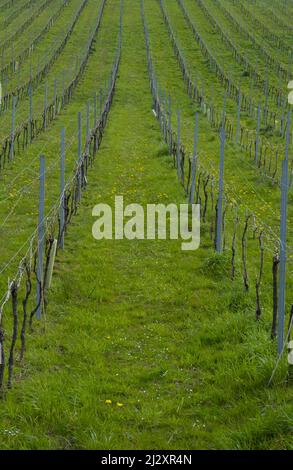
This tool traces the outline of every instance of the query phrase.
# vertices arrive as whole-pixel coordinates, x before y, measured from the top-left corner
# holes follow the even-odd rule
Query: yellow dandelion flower
[[[119,407],[123,407],[124,406],[123,403],[117,402],[117,406]]]
[[[110,399],[106,399],[108,400],[105,400],[105,404],[110,405],[112,404],[112,401]]]

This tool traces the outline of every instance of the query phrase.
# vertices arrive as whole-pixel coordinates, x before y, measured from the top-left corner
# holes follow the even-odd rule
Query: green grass
[[[38,189],[39,155],[44,154],[46,158],[45,207],[46,215],[59,198],[60,188],[60,178],[59,163],[61,130],[64,126],[66,133],[66,181],[71,177],[77,159],[77,113],[82,112],[83,143],[85,139],[86,127],[86,108],[87,100],[91,100],[91,125],[93,121],[93,97],[95,92],[99,93],[100,88],[104,88],[105,81],[107,80],[113,63],[118,41],[118,33],[119,5],[106,6],[101,25],[88,65],[78,86],[74,93],[72,102],[64,108],[61,114],[46,131],[39,136],[25,151],[20,153],[0,176],[1,188],[0,215],[1,213],[0,229],[1,237],[5,237],[9,233],[15,234],[6,245],[0,248],[1,256],[1,268],[6,264],[13,254],[33,232],[38,222],[38,199],[34,197]],[[18,257],[0,281],[2,288],[7,284],[6,275],[12,276],[19,261]],[[19,255],[23,255],[26,251],[26,246]],[[104,48],[105,41],[109,47]]]
[[[15,32],[19,30],[26,21],[33,16],[35,21],[37,18],[36,14],[40,8],[41,2],[34,2],[27,8],[23,12],[19,11],[22,6],[28,3],[27,0],[15,4],[12,8],[6,9],[3,15],[0,12],[1,25],[1,29],[0,33],[1,43],[4,42],[12,36]],[[12,21],[6,26],[4,21],[11,17]],[[4,50],[4,58],[8,51]],[[11,16],[13,13],[13,17]],[[9,52],[11,53],[11,49]]]
[[[16,56],[24,50],[25,48],[30,46],[31,42],[48,22],[48,20],[59,8],[63,2],[60,0],[54,0],[37,18],[36,17],[30,26],[23,32],[19,38],[14,41],[13,48],[14,55]],[[3,65],[2,62],[2,57],[1,60],[1,67],[6,64],[10,62],[11,58],[11,51],[4,51],[3,57]],[[22,18],[22,23],[24,23],[24,18]],[[16,29],[14,25],[14,32]]]
[[[83,58],[89,38],[89,34],[93,29],[97,19],[100,5],[100,1],[89,0],[81,13],[69,39],[62,52],[55,60],[46,77],[33,91],[33,116],[40,118],[44,108],[45,85],[47,82],[47,104],[52,103],[54,96],[55,79],[57,82],[57,94],[60,95],[63,88],[63,83],[66,88],[75,76],[77,60],[79,65]],[[74,15],[79,9],[82,2],[76,0],[72,0],[64,11],[61,17],[61,21],[57,21],[46,36],[45,40],[38,45],[32,57],[33,71],[33,76],[36,75],[38,68],[42,69],[62,42],[69,27],[72,23]],[[28,95],[21,100],[16,108],[15,121],[16,127],[28,120],[30,107]],[[0,138],[3,139],[11,132],[11,121],[12,109],[10,109],[0,115]],[[20,82],[22,85],[29,82],[30,68],[30,58],[26,58],[21,68],[21,77]],[[18,77],[16,76],[10,85],[14,91],[17,87]]]
[[[190,153],[193,146],[194,122],[194,116],[197,109],[196,105],[187,95],[180,70],[172,50],[157,0],[149,0],[145,6],[146,15],[149,27],[151,48],[155,68],[161,88],[172,96],[173,118],[173,127],[177,130],[177,108],[181,113],[182,140]],[[242,211],[246,209],[254,212],[258,219],[266,224],[278,234],[280,193],[279,188],[266,179],[250,160],[248,156],[236,145],[227,141],[225,156],[225,163],[226,185],[231,197],[238,201]],[[202,113],[200,113],[199,122],[199,150],[200,160],[204,168],[216,175],[218,174],[220,141],[218,132],[211,128],[209,123]],[[288,230],[292,230],[292,208],[289,204],[288,221]],[[176,21],[181,26],[181,19]],[[271,261],[271,253],[268,253],[269,258]]]
[[[229,254],[221,257],[214,254],[204,226],[201,247],[197,252],[181,252],[180,241],[95,241],[91,236],[93,206],[99,202],[113,204],[114,195],[124,195],[125,203],[182,202],[185,198],[178,185],[172,163],[163,144],[158,125],[152,114],[139,3],[125,0],[123,51],[115,98],[101,148],[89,176],[89,183],[77,215],[69,229],[63,252],[58,255],[46,319],[34,326],[34,332],[29,335],[25,363],[16,365],[13,389],[8,392],[0,403],[0,449],[11,449],[292,449],[292,387],[286,384],[286,365],[282,362],[273,388],[268,388],[267,383],[275,362],[275,344],[269,340],[269,322],[254,322],[254,293],[244,294],[239,272],[233,286],[230,281]],[[91,58],[91,64],[76,100],[76,105],[67,109],[74,117],[76,109],[90,96],[91,71],[96,69],[101,81],[104,74],[99,72],[103,51],[97,42],[97,54]],[[110,0],[103,20],[102,39],[115,37],[119,17],[109,21],[116,0]],[[174,75],[179,90],[175,98],[181,101],[185,113],[194,116],[182,89],[179,78]],[[45,134],[48,139],[59,135],[60,128],[58,124]],[[176,63],[169,61],[170,75],[174,74]],[[37,146],[35,142],[28,152],[36,152]]]
[[[209,65],[208,59],[202,55],[201,49],[197,43],[177,1],[163,4],[168,15],[178,43],[194,81],[203,92],[206,101],[213,103],[218,113],[222,113],[225,91],[223,84]],[[220,34],[214,30],[201,8],[192,0],[185,0],[184,4],[191,19],[207,44],[209,49],[227,75],[231,78],[231,82],[236,86],[241,88],[242,93],[248,98],[252,95],[252,100],[255,110],[257,104],[261,102],[264,107],[265,99],[263,85],[255,85],[249,76],[245,74],[244,67],[236,62],[231,51],[222,40]],[[266,74],[266,69],[255,50],[245,41],[243,56],[246,57],[246,51],[251,53],[251,62],[265,80]],[[284,143],[278,130],[274,132],[262,122],[261,132],[264,138],[269,138],[270,143],[282,148]],[[238,99],[226,98],[226,114],[236,129]],[[256,132],[256,120],[247,113],[242,111],[240,118],[241,125],[246,129]],[[228,35],[226,24],[222,24],[218,17],[217,10],[213,7],[208,10],[216,16],[218,22],[222,28],[238,47],[243,42],[240,34]],[[269,69],[268,74],[269,82],[282,90],[286,94],[287,81],[281,81],[275,75],[274,70]],[[269,97],[268,102],[269,109],[277,112],[277,120],[280,124],[282,109],[277,108],[276,101]]]
[[[258,2],[252,9],[248,4],[246,9],[252,13],[254,18],[260,21],[266,28],[281,39],[283,43],[290,47],[292,42],[292,34],[281,27],[275,23],[268,10],[265,6],[263,2]],[[266,46],[271,54],[284,63],[288,63],[288,57],[284,56],[284,52],[281,51],[277,46],[275,42],[271,42],[266,36]],[[245,22],[245,26],[258,38],[260,42],[264,41],[263,34],[262,30],[255,29],[251,21]],[[244,20],[240,11],[236,9],[237,16],[243,24]],[[237,7],[237,3],[233,5]],[[282,11],[282,7],[278,9]],[[287,18],[286,24],[287,23],[289,18]],[[231,1],[230,4],[231,7]]]

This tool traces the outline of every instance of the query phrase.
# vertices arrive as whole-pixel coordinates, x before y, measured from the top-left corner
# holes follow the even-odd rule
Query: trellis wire
[[[219,130],[224,122],[227,139],[234,140],[234,128],[233,123],[229,120],[227,116],[223,119],[223,114],[217,111],[214,105],[206,101],[205,98],[196,83],[194,83],[189,73],[183,56],[178,45],[163,4],[163,0],[159,0],[164,20],[168,30],[174,52],[182,72],[183,78],[187,86],[187,92],[199,105],[201,109],[208,119],[213,127]],[[273,182],[279,182],[278,174],[279,170],[279,153],[283,150],[273,146],[263,138],[261,139],[258,132],[252,131],[240,126],[240,147],[247,152],[254,163],[255,157],[252,150],[257,147],[259,156],[257,168],[261,168],[265,176],[272,178]],[[293,182],[293,160],[291,160],[291,175],[290,186]],[[239,93],[238,87],[235,87],[235,99],[238,99]],[[259,119],[259,115],[259,105],[257,108],[257,115]],[[177,0],[181,2],[183,0]]]
[[[11,134],[5,138],[0,145],[0,170],[4,168],[7,162],[12,146],[15,154],[29,145],[40,133],[44,131],[44,124],[45,120],[44,111],[37,117],[34,116],[32,120],[30,118],[24,122],[15,130],[14,137],[13,140]],[[99,29],[106,0],[102,0],[95,27],[89,39],[85,52],[85,54],[81,61],[78,69],[74,77],[70,82],[68,86],[63,90],[62,94],[55,95],[53,100],[47,104],[46,111],[46,121],[47,125],[52,122],[65,106],[67,104],[71,101],[73,93],[81,78],[85,69],[90,53],[95,37]],[[15,149],[14,143],[17,143],[17,149]]]
[[[228,36],[226,32],[222,29],[217,20],[215,15],[212,15],[204,3],[200,0],[196,0],[199,6],[203,11],[205,15],[209,21],[216,29],[220,35],[224,43],[231,49],[233,53],[233,57],[240,65],[244,66],[246,72],[249,73],[249,76],[254,78],[257,84],[264,90],[266,86],[266,81],[262,77],[256,70],[252,64],[248,61],[247,57],[243,56],[240,51],[233,42]],[[278,90],[275,86],[271,85],[268,88],[268,94],[275,99],[275,103],[278,104],[279,100],[283,101],[285,96],[279,88]],[[287,72],[280,66],[279,66],[281,70]],[[278,72],[279,74],[279,67]]]
[[[30,8],[35,2],[36,4],[36,0],[28,0],[27,2],[22,4],[17,10],[12,12],[8,17],[4,19],[2,26],[3,26],[3,29],[7,28],[11,23],[13,21],[19,16],[26,10]]]
[[[13,34],[2,44],[0,48],[1,54],[6,49],[12,44],[13,44],[16,39],[31,25],[38,13],[36,14],[32,14]],[[39,10],[43,11],[51,2],[53,0],[47,0],[40,8]]]
[[[38,45],[45,35],[52,27],[60,16],[62,12],[68,4],[70,0],[63,0],[63,2],[56,12],[50,17],[46,24],[38,34],[31,42],[27,47],[18,54],[16,58],[14,57],[4,66],[4,49],[2,49],[2,63],[0,72],[1,74],[1,80],[10,73],[11,74],[16,73],[17,70],[19,70],[22,64],[26,59],[32,55],[36,46]],[[44,2],[47,7],[51,0],[48,2]],[[35,15],[33,15],[33,19],[35,19]]]
[[[79,202],[76,197],[79,180],[82,180],[82,189],[86,188],[88,168],[92,165],[96,153],[100,146],[115,91],[115,87],[121,56],[122,30],[123,0],[121,0],[121,6],[118,48],[107,86],[104,103],[101,113],[92,130],[88,134],[85,144],[83,154],[76,164],[76,168],[73,175],[65,186],[57,202],[51,209],[47,216],[41,217],[37,228],[24,246],[30,244],[26,254],[21,260],[13,280],[8,282],[8,288],[0,303],[0,387],[3,391],[5,366],[3,315],[3,308],[12,297],[13,317],[13,334],[9,350],[7,386],[11,388],[14,362],[14,352],[18,331],[17,295],[22,279],[26,274],[26,292],[23,304],[23,324],[21,332],[21,348],[20,357],[23,358],[25,341],[25,334],[27,318],[27,304],[32,285],[31,272],[35,273],[36,281],[39,286],[39,294],[36,306],[29,315],[29,323],[32,327],[32,320],[38,310],[38,317],[46,307],[46,293],[44,287],[46,280],[46,270],[57,227],[57,237],[60,242],[72,217],[76,213]],[[36,267],[40,262],[40,244],[46,239],[47,248],[46,255],[45,271],[42,277],[36,273]],[[36,234],[45,223],[46,225],[36,244]],[[60,210],[63,206],[64,212],[63,226],[60,217]],[[61,161],[63,161],[64,149],[62,136]]]
[[[256,282],[256,319],[260,318],[262,313],[260,297],[260,285],[263,277],[264,261],[264,241],[271,244],[272,248],[270,252],[275,255],[276,251],[280,251],[280,241],[279,237],[270,236],[263,230],[263,224],[256,226],[254,213],[250,211],[245,213],[244,227],[242,233],[242,270],[244,286],[246,290],[250,289],[247,267],[247,232],[250,225],[254,234],[253,239],[257,240],[260,256],[260,262],[259,273]],[[153,106],[156,111],[156,116],[163,130],[163,124],[166,118],[167,109],[163,107],[157,92],[158,85],[154,70],[151,56],[148,30],[144,13],[144,0],[141,0],[141,14],[144,28],[150,86],[154,102]],[[223,197],[225,201],[226,207],[232,207],[236,214],[234,225],[232,245],[232,277],[233,280],[235,271],[235,238],[236,228],[239,229],[240,217],[240,206],[236,206],[229,198],[229,194],[225,191]],[[197,183],[196,188],[196,202],[200,204],[201,198],[199,195],[200,186],[202,186],[201,177],[205,177],[205,181],[214,178],[213,175],[207,173],[197,159],[196,164]],[[171,154],[175,157],[178,154],[177,144],[178,140],[171,126],[168,130],[166,142],[169,146],[172,138]],[[190,180],[191,162],[189,158],[189,174],[186,181],[182,184],[187,194],[190,192],[188,187]],[[181,162],[184,159],[186,152],[180,141]],[[205,201],[204,208],[206,205],[207,194],[205,190]],[[201,212],[202,217],[205,217],[205,213]],[[222,230],[226,224],[224,221]],[[274,298],[277,292],[274,291]],[[175,158],[175,163],[179,161]],[[256,237],[257,232],[260,234]]]
[[[80,5],[68,27],[62,41],[54,52],[49,61],[44,64],[41,69],[38,67],[37,73],[33,76],[30,77],[29,81],[18,87],[14,90],[10,92],[5,93],[3,97],[1,102],[0,111],[2,112],[7,110],[11,103],[12,97],[16,97],[16,104],[28,95],[30,88],[34,89],[44,78],[47,74],[61,53],[64,49],[69,39],[80,16],[87,4],[89,0],[83,0],[81,5]]]
[[[250,40],[251,44],[258,50],[263,57],[266,63],[267,63],[271,66],[275,67],[277,73],[284,79],[288,80],[288,71],[285,70],[278,61],[271,56],[264,48],[262,44],[261,44],[250,34],[248,30],[243,27],[237,20],[224,6],[221,1],[217,0],[213,0],[217,5],[228,20],[238,32],[245,36],[245,38]]]
[[[202,54],[209,59],[209,63],[211,68],[218,77],[225,88],[228,92],[230,98],[237,102],[238,98],[238,85],[232,82],[231,78],[227,74],[222,66],[218,62],[201,36],[185,7],[183,0],[177,0],[180,7],[197,43],[199,44]],[[254,115],[254,110],[257,109],[256,104],[251,101],[251,98],[242,93],[241,108],[249,114],[253,111],[252,116]],[[277,112],[265,110],[268,118],[267,124],[271,125],[276,130]],[[171,27],[168,16],[165,10],[163,0],[159,0],[165,23],[171,31],[175,41],[175,36]],[[264,113],[264,108],[262,112]]]

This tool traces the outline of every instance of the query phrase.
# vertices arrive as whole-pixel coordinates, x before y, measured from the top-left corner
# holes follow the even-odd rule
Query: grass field
[[[114,206],[115,195],[123,195],[125,204],[187,203],[186,193],[178,180],[172,157],[154,114],[140,1],[124,0],[121,57],[113,101],[103,136],[76,214],[67,229],[64,250],[58,250],[51,287],[46,294],[47,308],[40,321],[34,320],[32,331],[27,330],[25,360],[19,360],[21,322],[25,284],[24,279],[18,289],[18,328],[15,348],[12,389],[6,386],[8,373],[5,368],[0,404],[0,449],[293,449],[293,392],[285,349],[272,384],[268,384],[277,359],[277,341],[271,337],[273,303],[272,288],[272,258],[278,247],[280,219],[280,186],[262,173],[239,144],[227,139],[225,150],[225,191],[238,207],[240,222],[236,237],[236,275],[231,281],[231,247],[235,213],[227,209],[225,232],[226,247],[222,254],[215,253],[213,241],[220,147],[219,129],[214,129],[198,104],[187,93],[158,0],[144,0],[142,10],[148,26],[152,61],[162,98],[172,96],[172,127],[177,131],[177,109],[181,117],[181,137],[188,154],[192,153],[195,117],[199,111],[198,150],[203,179],[213,175],[214,201],[204,197],[204,187],[200,191],[201,201],[207,204],[206,216],[201,222],[201,244],[197,251],[181,251],[181,240],[95,240],[92,235],[92,209],[98,202]],[[39,154],[46,156],[45,195],[45,214],[49,212],[60,196],[60,136],[62,127],[66,129],[66,181],[75,171],[78,150],[77,113],[82,114],[82,145],[86,145],[86,107],[90,99],[90,127],[94,127],[94,94],[106,89],[117,50],[121,5],[119,0],[107,0],[90,55],[70,101],[48,127],[0,172],[0,300],[28,248],[27,240],[38,225]],[[60,93],[65,70],[68,83],[74,78],[79,57],[85,49],[103,0],[88,0],[66,44],[34,92],[34,113],[42,115],[44,88],[48,83],[48,100],[53,98],[55,78]],[[177,0],[165,0],[163,4],[192,75],[204,90],[204,96],[222,110],[225,90],[194,39]],[[44,35],[31,56],[23,61],[20,74],[9,78],[9,92],[29,80],[30,71],[45,63],[61,41],[82,0],[70,0],[56,21]],[[212,52],[244,92],[251,93],[251,82],[210,24],[197,0],[184,0],[184,4]],[[219,4],[229,11],[246,29],[255,32],[235,2],[204,0],[204,4],[243,53],[264,75],[266,64],[263,56],[225,16]],[[293,44],[289,16],[279,9],[282,0],[274,0],[266,11],[263,0],[252,10],[249,2],[243,2],[252,14],[286,44]],[[15,45],[15,55],[26,48],[62,3],[54,0],[22,33]],[[287,229],[288,248],[286,314],[286,334],[290,309],[293,302],[292,249],[293,230],[292,191],[289,187]],[[0,25],[15,11],[15,18],[0,35],[1,42],[20,27],[27,17],[16,13],[26,1],[18,0],[12,7],[0,12]],[[244,288],[241,244],[244,218],[250,212],[254,214],[256,226],[249,226],[247,248],[248,292]],[[284,68],[290,68],[289,58],[258,30],[254,37]],[[6,335],[3,344],[7,360],[13,332],[12,308],[10,301],[4,307],[1,327]],[[256,321],[256,282],[260,268],[259,233],[266,232],[260,293],[262,313]],[[262,134],[274,148],[280,147],[279,177],[285,144],[285,137],[262,126]],[[12,111],[11,107],[0,116],[0,140],[10,133]],[[26,96],[16,106],[16,121],[19,126],[28,116],[29,100]],[[268,82],[287,93],[287,82],[269,68]],[[236,122],[237,102],[227,95],[227,115]],[[255,120],[243,111],[240,122],[248,129],[255,130]],[[254,84],[252,90],[256,102],[265,102],[264,90]],[[36,285],[34,279],[28,310],[34,310]],[[283,111],[270,97],[269,106],[279,114]],[[292,145],[290,141],[289,156],[292,161]],[[10,60],[3,58],[2,67]]]

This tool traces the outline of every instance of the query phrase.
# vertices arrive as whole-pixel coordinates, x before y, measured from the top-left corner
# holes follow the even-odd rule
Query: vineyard
[[[0,0],[0,449],[293,449],[293,129],[291,111],[293,103],[293,2],[285,0]],[[189,227],[195,205],[200,204],[200,244],[197,250],[182,251],[180,238],[113,237],[94,239],[95,206],[100,203],[113,208],[117,196],[123,196],[124,205],[187,205]]]

